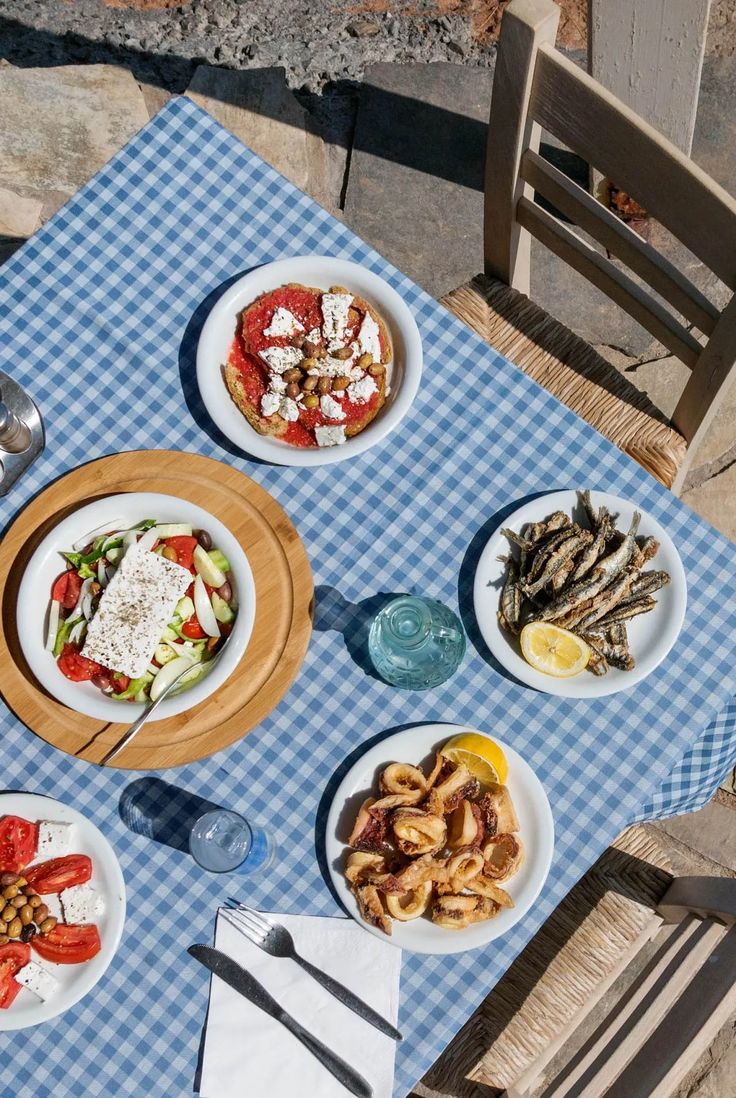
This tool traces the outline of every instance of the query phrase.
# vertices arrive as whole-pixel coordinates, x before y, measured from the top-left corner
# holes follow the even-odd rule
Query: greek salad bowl
[[[160,720],[191,709],[217,691],[236,668],[247,649],[255,616],[255,585],[246,554],[233,534],[209,512],[185,499],[157,493],[125,493],[100,499],[81,507],[61,521],[39,545],[24,571],[17,600],[17,625],[20,644],[30,670],[44,689],[61,703],[85,716],[116,723],[132,723],[190,663],[192,668],[156,710]]]
[[[400,294],[381,277],[357,263],[328,256],[300,256],[276,261],[256,268],[234,282],[215,303],[202,329],[197,350],[197,379],[202,399],[212,420],[230,440],[248,454],[275,464],[309,467],[340,462],[365,452],[395,430],[409,411],[419,388],[423,358],[421,338],[414,316]]]

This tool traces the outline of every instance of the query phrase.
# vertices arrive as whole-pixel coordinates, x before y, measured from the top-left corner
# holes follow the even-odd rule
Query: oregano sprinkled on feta
[[[323,319],[322,331],[324,338],[327,342],[337,341],[337,346],[343,345],[348,321],[348,311],[353,301],[352,295],[335,293],[323,293],[321,300],[321,307]]]
[[[297,366],[302,360],[303,356],[301,350],[295,347],[288,346],[286,347],[269,347],[259,351],[259,355],[275,373],[283,374],[286,370]]]
[[[277,337],[282,336],[287,337],[296,334],[297,332],[304,331],[304,327],[295,315],[284,307],[277,307],[273,314],[269,327],[263,330],[263,335],[267,337]]]
[[[348,386],[347,391],[348,398],[351,403],[360,404],[367,403],[371,397],[377,390],[377,386],[374,380],[369,374],[358,381],[354,381]]]
[[[320,402],[320,409],[322,413],[326,418],[336,420],[342,420],[346,418],[346,414],[339,401],[329,394],[321,395]]]

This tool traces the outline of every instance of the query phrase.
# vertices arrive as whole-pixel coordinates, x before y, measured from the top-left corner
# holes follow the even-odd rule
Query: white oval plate
[[[606,696],[631,687],[642,680],[662,662],[676,641],[683,623],[687,601],[687,585],[683,565],[673,542],[663,527],[636,504],[602,491],[591,491],[594,507],[604,506],[618,515],[617,526],[625,532],[636,509],[642,514],[638,536],[655,536],[660,543],[660,550],[647,565],[647,570],[666,570],[671,576],[670,584],[656,592],[657,606],[650,612],[632,619],[628,624],[631,650],[637,665],[628,672],[611,667],[605,676],[596,676],[587,670],[571,678],[558,679],[535,670],[522,658],[517,639],[499,628],[497,613],[505,566],[497,557],[509,554],[509,543],[501,532],[501,526],[518,532],[525,523],[540,521],[558,509],[570,514],[580,508],[576,491],[566,490],[542,496],[526,504],[505,519],[491,536],[479,559],[474,582],[474,610],[482,636],[495,658],[518,680],[541,691],[557,696],[577,698]]]
[[[415,727],[392,735],[368,750],[347,773],[337,790],[328,815],[326,827],[326,855],[333,886],[346,909],[366,930],[385,941],[409,952],[432,954],[453,954],[483,946],[506,933],[524,916],[539,895],[549,872],[554,846],[554,823],[547,796],[541,783],[529,765],[514,749],[494,735],[493,739],[502,747],[509,764],[507,784],[520,822],[519,835],[525,847],[525,858],[518,873],[503,885],[513,898],[514,908],[501,910],[496,918],[456,931],[436,926],[427,915],[407,923],[393,920],[392,935],[388,936],[362,919],[343,872],[349,849],[346,843],[362,801],[376,790],[378,773],[392,761],[421,765],[427,773],[434,762],[435,752],[451,737],[463,731],[475,731],[463,725],[430,724]]]
[[[239,599],[239,607],[226,651],[211,673],[182,693],[162,701],[155,719],[164,719],[189,709],[215,692],[235,669],[247,648],[255,616],[255,583],[246,555],[238,541],[222,523],[205,510],[185,499],[158,493],[124,493],[103,498],[80,508],[59,523],[39,545],[27,566],[19,589],[16,613],[18,635],[25,659],[38,682],[61,703],[78,712],[97,719],[122,724],[135,721],[142,711],[142,704],[111,700],[89,682],[71,682],[59,671],[53,656],[44,646],[53,581],[64,569],[63,550],[68,550],[88,533],[109,525],[110,529],[133,525],[148,517],[163,522],[187,522],[197,529],[206,529],[212,536],[214,545],[222,550],[230,563],[234,589]]]
[[[197,381],[203,401],[211,418],[229,440],[252,456],[278,464],[309,467],[339,462],[366,451],[390,433],[408,412],[418,389],[422,368],[422,349],[420,336],[414,317],[400,295],[379,276],[350,261],[324,256],[302,256],[276,261],[253,270],[228,288],[212,309],[202,329],[197,350]],[[393,346],[393,361],[386,373],[391,391],[378,415],[362,432],[338,446],[319,448],[299,448],[274,437],[259,434],[247,421],[232,400],[222,376],[222,367],[227,361],[236,329],[238,314],[261,295],[291,281],[326,290],[333,285],[341,285],[370,302],[385,320]]]
[[[44,959],[31,948],[31,958],[50,970],[59,981],[60,987],[47,1002],[43,1002],[27,989],[22,989],[9,1009],[0,1011],[0,1031],[18,1030],[42,1023],[63,1013],[86,995],[102,977],[111,962],[119,944],[124,926],[126,906],[124,879],[114,850],[98,828],[77,811],[51,798],[40,795],[23,793],[0,793],[0,816],[17,815],[32,821],[49,820],[75,824],[71,853],[87,854],[92,860],[93,873],[90,883],[104,898],[104,912],[96,919],[101,941],[101,951],[89,961],[78,964],[56,964]]]

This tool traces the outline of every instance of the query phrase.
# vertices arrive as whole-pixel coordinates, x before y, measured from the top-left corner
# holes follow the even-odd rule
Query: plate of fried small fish
[[[482,784],[461,764],[454,764],[439,752],[454,734],[470,731],[463,725],[429,724],[406,729],[374,745],[348,770],[335,795],[326,824],[326,853],[334,890],[349,912],[366,930],[409,952],[440,954],[458,953],[484,945],[507,932],[532,907],[549,873],[554,845],[554,822],[545,790],[531,767],[513,748],[493,737],[509,762],[505,784]]]
[[[601,697],[629,688],[650,674],[667,656],[680,633],[688,601],[685,572],[675,545],[659,522],[631,502],[603,492],[569,491],[547,494],[528,503],[509,516],[489,540],[478,562],[474,586],[474,606],[479,628],[494,657],[518,680],[544,692],[567,697]],[[519,637],[525,626],[533,622],[547,623],[576,634],[591,652],[586,668],[570,678],[557,678],[536,669],[523,658]]]

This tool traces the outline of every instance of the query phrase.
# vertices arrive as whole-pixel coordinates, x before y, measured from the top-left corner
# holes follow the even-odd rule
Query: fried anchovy
[[[596,531],[599,519],[598,512],[592,505],[590,490],[586,490],[578,493],[579,499],[586,513],[591,529]]]
[[[631,597],[635,596],[652,594],[657,590],[670,583],[670,575],[665,571],[654,571],[642,573],[635,578],[632,584],[631,591]]]
[[[620,545],[613,552],[599,560],[593,571],[594,575],[605,575],[610,581],[627,566],[636,547],[635,537],[641,518],[640,513],[635,511],[633,515],[629,530]]]
[[[637,545],[633,554],[631,564],[638,570],[642,569],[646,563],[654,557],[660,548],[660,543],[652,536],[645,538],[641,546]]]
[[[568,559],[554,576],[551,582],[552,593],[558,593],[564,587],[576,566],[576,557],[575,555]]]
[[[595,675],[600,676],[605,675],[608,670],[608,664],[606,659],[595,643],[587,641],[590,652],[590,658],[587,666]]]
[[[583,638],[591,648],[591,644],[595,649],[609,664],[622,670],[633,670],[636,661],[626,647],[609,643],[606,639],[598,635],[583,634]]]
[[[570,586],[549,603],[537,616],[537,621],[555,620],[565,617],[577,608],[595,597],[606,585],[608,581],[606,577],[593,573],[581,581]]]
[[[541,548],[550,536],[572,526],[572,521],[563,511],[554,512],[546,521],[531,524],[527,526],[522,534],[518,534],[509,528],[502,528],[501,533],[521,549],[529,552]]]
[[[500,600],[500,606],[497,615],[500,627],[509,632],[519,633],[519,621],[521,606],[521,598],[517,582],[518,572],[518,567],[515,561],[510,556],[507,560],[507,569]]]
[[[590,541],[592,535],[587,531],[580,531],[567,536],[547,558],[543,568],[535,577],[535,568],[533,567],[530,573],[529,580],[520,586],[522,593],[528,597],[532,597],[544,588],[552,579],[568,560]]]
[[[606,509],[602,507],[599,525],[593,542],[582,556],[572,576],[572,581],[576,582],[588,574],[603,552],[607,541],[611,536],[613,521]]]
[[[587,604],[579,607],[564,620],[564,627],[568,628],[579,627],[579,631],[587,631],[588,627],[603,617],[628,595],[634,578],[627,573],[616,578]]]
[[[617,623],[627,621],[634,617],[652,610],[657,603],[655,599],[648,595],[638,597],[621,603],[595,623],[595,630],[607,628]]]
[[[606,634],[607,638],[611,644],[628,648],[628,641],[627,628],[625,622],[616,622],[608,628]]]

